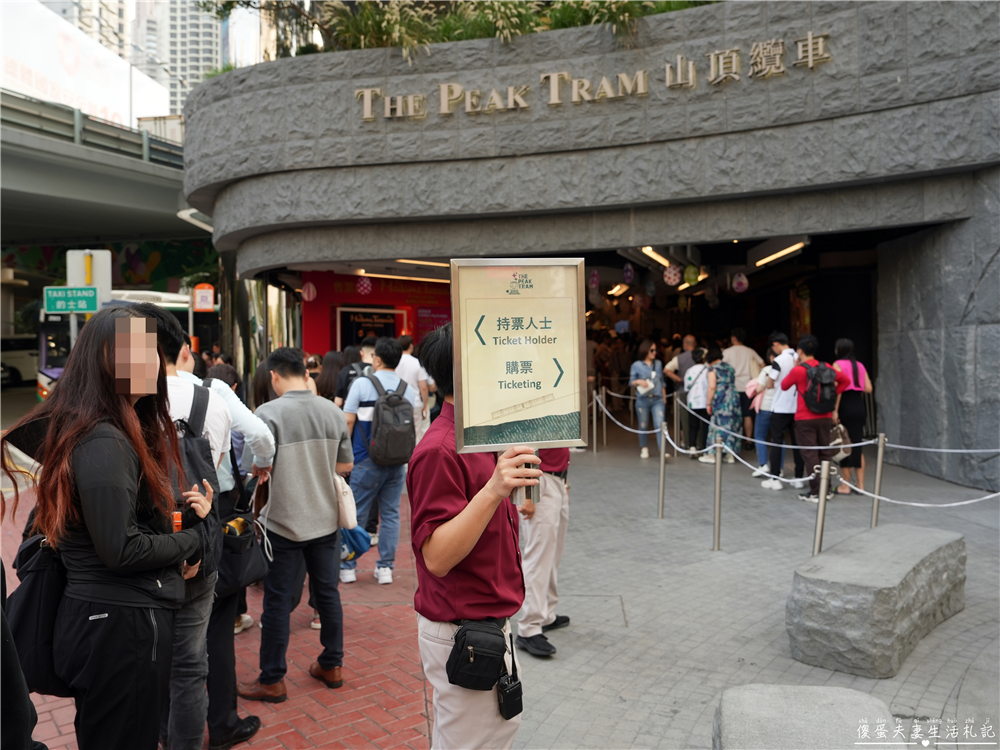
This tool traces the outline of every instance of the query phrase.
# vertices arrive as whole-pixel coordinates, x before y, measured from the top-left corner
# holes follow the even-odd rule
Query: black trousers
[[[216,599],[210,617],[207,635],[208,653],[208,670],[207,689],[209,701],[207,717],[210,739],[227,737],[235,730],[239,720],[237,709],[237,680],[235,670],[234,622],[237,615],[241,591],[224,598]]]
[[[776,413],[772,411],[770,426],[769,442],[773,443],[784,444],[786,431],[790,433],[791,445],[797,445],[796,435],[794,427],[794,414]],[[782,466],[782,447],[771,445],[769,459],[770,473],[776,476],[781,474]],[[800,451],[796,448],[792,450],[795,469],[795,478],[802,478],[804,474],[804,461]]]
[[[106,605],[64,597],[57,614],[53,648],[57,673],[73,689],[77,713],[75,719],[76,738],[80,750],[156,750],[159,739],[161,704],[169,689],[174,610]]]
[[[707,409],[692,409],[695,415],[689,415],[690,440],[688,446],[689,450],[692,449],[702,450],[706,447],[709,424],[705,420],[709,420]],[[702,419],[698,419],[699,415]]]

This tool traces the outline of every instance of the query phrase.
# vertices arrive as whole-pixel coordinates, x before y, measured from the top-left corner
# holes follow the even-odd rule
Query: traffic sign
[[[83,287],[55,286],[46,286],[44,291],[45,314],[76,313],[96,313],[98,309],[98,290],[95,286]]]
[[[585,295],[584,260],[580,259],[463,259],[452,261],[452,301],[456,358],[455,404],[457,449],[460,453],[498,451],[519,443],[536,448],[584,446],[587,439],[584,299]]]

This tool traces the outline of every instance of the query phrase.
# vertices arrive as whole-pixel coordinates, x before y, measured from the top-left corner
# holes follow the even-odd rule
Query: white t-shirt
[[[749,347],[741,344],[732,346],[723,350],[723,361],[731,365],[735,371],[735,386],[738,392],[745,393],[746,386],[751,378],[751,363],[755,362],[759,365],[763,365],[763,360],[757,352]]]
[[[220,395],[209,389],[209,399],[202,436],[209,440],[213,457],[214,465],[218,466],[221,459],[230,449],[230,434],[232,426],[232,419],[228,406]],[[173,421],[189,418],[192,406],[195,384],[176,376],[167,376],[167,382],[170,416]]]
[[[688,406],[692,409],[703,409],[707,408],[708,377],[706,372],[707,366],[703,364],[696,364],[689,368],[685,375],[684,382],[685,391],[687,391],[687,400]]]
[[[416,394],[416,403],[415,408],[420,409],[422,405],[422,401],[419,386],[419,381],[428,381],[428,376],[425,369],[420,365],[419,360],[410,354],[404,353],[401,358],[395,369],[396,374],[410,386]]]
[[[774,359],[771,369],[778,371],[776,376],[771,376],[775,383],[774,389],[775,393],[773,398],[771,412],[781,414],[794,414],[797,410],[797,388],[793,386],[787,390],[781,389],[781,384],[784,379],[797,364],[797,354],[789,347]]]

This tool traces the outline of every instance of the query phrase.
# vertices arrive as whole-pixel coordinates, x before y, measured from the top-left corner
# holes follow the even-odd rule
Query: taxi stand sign
[[[43,288],[45,312],[47,314],[85,313],[96,313],[98,309],[98,289],[94,286],[79,287],[59,286],[47,286]]]
[[[451,261],[454,340],[456,446],[459,453],[501,452],[514,445],[527,445],[535,448],[580,447],[587,444],[586,394],[585,285],[584,259],[457,259]]]

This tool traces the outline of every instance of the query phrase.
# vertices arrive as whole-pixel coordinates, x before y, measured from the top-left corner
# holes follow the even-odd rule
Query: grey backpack
[[[408,463],[414,450],[416,441],[413,405],[405,398],[406,382],[401,379],[397,388],[391,392],[386,391],[379,380],[372,373],[364,376],[372,382],[378,394],[373,410],[370,442],[368,446],[368,453],[374,463],[380,466],[398,466]]]

